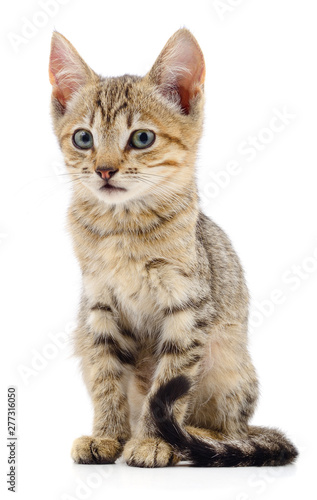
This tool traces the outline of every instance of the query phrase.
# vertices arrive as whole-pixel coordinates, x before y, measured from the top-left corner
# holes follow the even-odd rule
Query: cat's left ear
[[[202,94],[205,75],[205,64],[203,54],[197,41],[188,29],[180,29],[169,39],[147,76],[158,88],[163,95],[172,101],[180,104],[182,111],[186,114],[190,114],[191,102],[198,94]]]
[[[75,92],[88,83],[98,78],[97,76],[85,62],[72,45],[64,36],[57,32],[54,32],[52,37],[50,58],[49,65],[49,78],[53,88],[53,95],[59,102],[63,108],[67,108],[67,103],[71,98]]]

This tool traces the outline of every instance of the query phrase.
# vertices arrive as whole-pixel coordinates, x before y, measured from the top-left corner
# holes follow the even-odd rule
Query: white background
[[[7,454],[6,443],[6,392],[9,385],[16,384],[18,397],[18,489],[15,499],[102,499],[126,493],[131,498],[194,498],[202,497],[230,500],[297,498],[315,490],[313,449],[316,445],[315,406],[317,245],[316,210],[316,123],[317,111],[316,42],[316,2],[287,0],[159,1],[155,2],[71,0],[55,3],[48,15],[40,1],[18,0],[4,4],[1,19],[2,46],[1,59],[1,217],[0,222],[1,310],[1,358],[1,488],[10,499],[13,494],[6,491]],[[52,129],[49,113],[50,88],[47,71],[51,32],[55,28],[70,40],[94,70],[107,76],[128,73],[145,74],[168,39],[182,25],[191,29],[203,49],[207,63],[205,129],[198,161],[198,180],[205,212],[221,225],[231,238],[244,266],[252,297],[250,348],[261,381],[261,398],[254,420],[256,424],[276,426],[286,431],[299,448],[300,456],[296,465],[282,468],[244,469],[199,469],[184,467],[150,470],[130,468],[123,464],[96,467],[74,465],[69,457],[73,439],[91,431],[92,409],[78,369],[66,339],[75,318],[80,289],[80,274],[65,227],[65,215],[69,200],[69,186],[63,175],[62,159]],[[246,154],[244,144],[258,136],[258,148]],[[277,110],[292,116],[283,123],[272,120]],[[228,161],[236,164],[235,175],[228,174]],[[270,132],[267,127],[278,123],[283,130]]]

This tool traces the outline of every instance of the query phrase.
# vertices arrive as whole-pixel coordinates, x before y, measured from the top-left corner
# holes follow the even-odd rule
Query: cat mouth
[[[124,188],[118,187],[108,183],[105,183],[100,189],[100,190],[105,191],[110,193],[113,192],[123,192],[128,191]]]

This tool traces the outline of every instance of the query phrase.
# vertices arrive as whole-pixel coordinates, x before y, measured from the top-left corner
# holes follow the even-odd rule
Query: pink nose
[[[96,169],[96,172],[102,179],[107,180],[108,180],[119,170],[112,167],[100,167]]]

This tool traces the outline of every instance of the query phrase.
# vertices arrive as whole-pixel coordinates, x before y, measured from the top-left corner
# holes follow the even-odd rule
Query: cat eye
[[[82,130],[77,130],[73,135],[73,142],[76,147],[80,149],[88,149],[92,148],[93,144],[93,137],[91,133],[89,131],[81,129]]]
[[[154,143],[155,137],[155,133],[149,130],[145,130],[141,129],[136,131],[132,133],[130,140],[130,146],[131,146],[138,149],[142,149],[146,148],[150,146]]]

